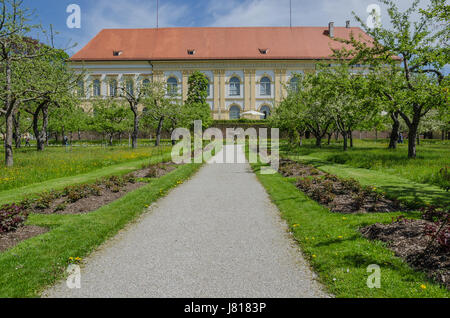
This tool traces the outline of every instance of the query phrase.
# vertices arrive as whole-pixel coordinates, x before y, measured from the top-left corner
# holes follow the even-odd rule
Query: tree
[[[316,140],[316,146],[321,147],[322,143],[322,139],[326,136],[333,121],[333,119],[330,115],[330,89],[327,76],[323,71],[311,74],[307,74],[300,79],[298,88],[295,93],[298,106],[297,110],[303,121],[306,127],[314,136]]]
[[[326,67],[321,69],[321,76],[325,82],[323,86],[330,89],[324,89],[323,94],[329,95],[326,101],[328,103],[329,115],[333,118],[335,126],[343,137],[343,150],[346,151],[348,147],[348,140],[350,140],[350,147],[353,147],[353,131],[364,122],[377,114],[377,102],[371,98],[370,94],[369,83],[364,71],[356,71],[349,66],[346,61],[340,61],[340,64],[333,67]]]
[[[304,115],[301,109],[301,95],[297,93],[297,88],[287,87],[288,94],[275,109],[273,113],[269,118],[269,122],[271,126],[279,128],[287,132],[289,136],[289,140],[292,145],[298,141],[301,147],[302,145],[302,138],[306,131],[307,127],[304,119]],[[298,82],[302,81],[300,75],[294,75],[298,78]]]
[[[5,117],[5,163],[8,167],[13,166],[13,152],[12,148],[13,140],[13,117],[16,113],[19,106],[37,98],[39,94],[28,95],[34,91],[24,86],[23,77],[29,74],[23,73],[23,69],[20,69],[22,63],[33,58],[46,55],[48,48],[36,44],[36,41],[30,39],[26,36],[31,30],[39,28],[36,26],[28,24],[31,13],[26,9],[22,8],[23,1],[19,0],[0,0],[0,63],[2,72],[0,80],[0,84],[3,88],[0,92],[0,98],[2,105],[0,111]]]
[[[32,92],[27,94],[27,96],[35,96],[31,101],[21,106],[26,112],[32,116],[32,122],[33,132],[37,142],[37,151],[43,151],[47,139],[49,115],[53,108],[71,107],[68,105],[75,105],[79,103],[78,99],[74,93],[76,87],[79,79],[84,76],[82,73],[76,74],[70,69],[66,63],[68,56],[64,51],[56,49],[50,48],[46,55],[36,57],[31,60],[24,61],[22,64],[26,69],[28,75],[24,78],[28,83],[24,83]]]
[[[113,98],[108,98],[106,99],[96,99],[93,103],[93,109],[92,126],[93,130],[103,134],[104,132],[108,137],[110,147],[113,145],[113,138],[115,134],[122,133],[131,127],[132,119],[132,114],[128,107],[122,103]]]
[[[207,78],[202,72],[195,71],[189,76],[188,83],[188,96],[183,108],[183,120],[184,125],[192,128],[194,120],[201,120],[203,128],[206,128],[210,126],[212,122],[211,110],[209,105],[206,101],[208,93],[207,92],[209,83]]]
[[[147,84],[146,95],[142,103],[145,110],[143,117],[144,122],[153,127],[156,122],[156,135],[155,146],[160,146],[161,134],[165,121],[166,120],[175,121],[180,115],[180,110],[178,106],[179,104],[177,100],[169,97],[168,98],[166,84],[159,82],[154,82]]]
[[[351,47],[335,50],[335,56],[351,58],[353,63],[366,63],[373,66],[381,66],[389,69],[396,78],[402,78],[399,88],[400,93],[392,96],[384,86],[380,87],[380,92],[391,100],[391,104],[396,106],[394,113],[398,113],[408,126],[408,158],[416,158],[416,138],[421,120],[425,116],[433,109],[443,107],[448,110],[449,106],[444,89],[449,84],[441,70],[449,61],[450,57],[448,45],[439,45],[439,41],[448,33],[448,24],[443,23],[440,30],[435,29],[432,21],[441,20],[448,21],[448,6],[444,0],[433,0],[426,11],[419,8],[420,0],[415,0],[408,10],[401,12],[392,0],[379,0],[388,7],[388,12],[392,28],[378,27],[371,29],[354,13],[355,18],[359,21],[366,33],[371,36],[373,40],[356,39],[352,34],[349,39],[336,39],[339,41],[350,45]],[[413,22],[412,15],[418,15],[420,20]],[[399,98],[401,95],[404,99]]]
[[[137,86],[132,79],[126,79],[118,88],[121,95],[128,103],[131,110],[133,114],[133,128],[131,136],[132,138],[132,147],[133,149],[137,148],[137,141],[139,133],[139,122],[142,115],[142,112],[139,111],[139,106],[148,93],[148,84],[140,83],[139,82]]]

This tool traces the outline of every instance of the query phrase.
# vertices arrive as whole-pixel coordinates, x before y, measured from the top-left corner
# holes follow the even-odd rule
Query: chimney
[[[346,23],[346,28],[350,28],[350,20],[347,20]]]
[[[332,38],[334,38],[334,22],[330,22],[329,25],[329,36]]]

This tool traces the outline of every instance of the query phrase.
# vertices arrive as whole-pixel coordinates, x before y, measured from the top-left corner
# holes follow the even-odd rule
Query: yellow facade
[[[203,72],[208,78],[210,82],[210,92],[208,99],[214,119],[229,119],[239,108],[239,117],[252,118],[259,118],[259,116],[243,116],[242,114],[249,111],[273,110],[287,94],[287,85],[294,74],[312,72],[316,69],[316,61],[268,60],[223,60],[219,61],[168,61],[150,62],[146,61],[96,62],[73,62],[72,67],[79,70],[83,69],[87,70],[86,83],[90,89],[87,98],[93,97],[92,82],[97,79],[101,81],[101,96],[109,96],[110,92],[108,82],[115,78],[120,85],[132,80],[136,88],[143,80],[148,79],[155,81],[167,82],[170,77],[176,79],[180,98],[185,100],[187,96],[189,75],[194,71]],[[240,80],[239,95],[235,95],[236,91],[231,92],[230,80],[234,77]],[[266,89],[262,95],[261,81],[264,77],[270,80],[270,95]],[[230,109],[235,111],[230,113]]]

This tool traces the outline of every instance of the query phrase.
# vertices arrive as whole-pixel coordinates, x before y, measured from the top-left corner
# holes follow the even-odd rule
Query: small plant
[[[312,184],[312,180],[313,179],[305,177],[307,178],[302,178],[298,179],[297,186],[302,189],[305,190],[307,190],[311,188]]]
[[[24,224],[28,216],[28,214],[24,207],[13,203],[9,205],[3,205],[0,209],[0,233],[7,233],[15,230]]]
[[[361,192],[362,188],[358,181],[357,181],[354,179],[343,179],[345,180],[341,180],[343,187],[349,191],[357,193]]]
[[[56,196],[54,192],[43,192],[35,201],[35,208],[37,209],[44,210],[49,208],[51,204],[56,198]]]
[[[330,193],[334,191],[334,189],[333,182],[330,180],[326,180],[322,182],[322,185],[325,191]]]
[[[67,207],[67,203],[65,202],[58,204],[55,208],[54,212],[64,211]]]
[[[116,193],[120,192],[121,188],[117,185],[113,185],[115,186],[112,186],[110,190],[114,193]]]
[[[445,213],[443,209],[440,209],[435,206],[429,206],[421,209],[422,217],[422,219],[432,222],[437,222],[442,220],[446,217],[448,213]]]
[[[358,193],[353,197],[353,204],[356,210],[360,210],[363,207],[366,200],[366,196],[365,192],[362,191]]]

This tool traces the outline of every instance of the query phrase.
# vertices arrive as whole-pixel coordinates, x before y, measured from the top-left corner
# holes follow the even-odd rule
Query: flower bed
[[[334,175],[321,171],[310,165],[303,164],[287,159],[281,159],[279,172],[284,176],[297,178],[296,186],[311,198],[320,203],[328,207],[332,212],[345,213],[391,212],[405,210],[398,201],[388,199],[374,187],[363,186],[354,179],[341,179]]]
[[[136,171],[124,176],[113,176],[106,178],[102,178],[91,184],[84,184],[69,186],[59,191],[53,191],[40,194],[37,198],[27,199],[19,203],[15,203],[0,207],[0,252],[17,244],[21,241],[46,232],[47,229],[34,226],[24,226],[29,213],[48,214],[74,214],[89,213],[122,197],[128,193],[141,187],[147,184],[146,178],[159,178],[176,169],[176,165],[171,163],[160,163],[143,166],[141,170]]]
[[[395,254],[403,259],[414,268],[426,272],[429,277],[441,283],[450,289],[450,235],[449,212],[437,209],[433,207],[429,207],[423,210],[422,219],[417,220],[413,220],[400,217],[396,219],[390,224],[384,224],[378,223],[365,227],[360,230],[363,236],[371,240],[379,240],[387,243],[388,247],[395,252]]]

